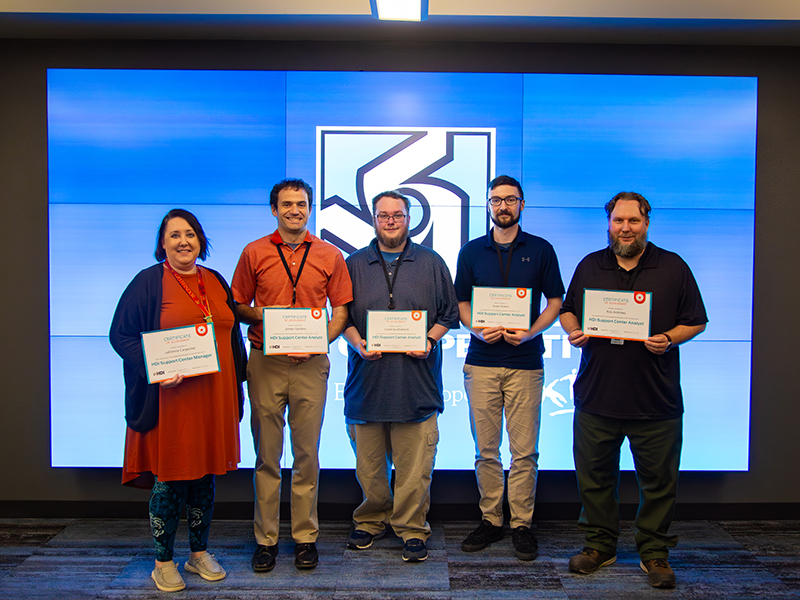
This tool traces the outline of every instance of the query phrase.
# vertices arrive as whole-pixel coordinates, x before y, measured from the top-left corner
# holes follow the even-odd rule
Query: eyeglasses
[[[386,223],[390,221],[397,222],[404,220],[408,216],[403,213],[396,213],[392,214],[384,213],[379,213],[374,215],[377,220],[382,223]]]
[[[493,197],[489,198],[487,202],[493,206],[500,206],[502,202],[505,202],[507,206],[512,206],[516,205],[518,201],[522,201],[524,199],[517,197],[513,196],[509,196],[504,198],[497,197]]]

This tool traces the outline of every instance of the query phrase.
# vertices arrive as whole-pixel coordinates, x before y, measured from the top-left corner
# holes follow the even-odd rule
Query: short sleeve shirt
[[[666,419],[679,417],[683,412],[683,399],[680,384],[679,348],[674,348],[662,355],[656,355],[646,349],[643,342],[626,340],[622,345],[612,344],[609,339],[591,338],[582,350],[579,372],[573,387],[575,407],[588,413],[614,418],[633,419]],[[653,335],[667,331],[678,325],[693,326],[702,325],[708,322],[702,297],[690,268],[677,254],[659,248],[649,242],[636,268],[627,273],[621,272],[613,252],[608,248],[588,255],[577,266],[560,313],[573,313],[582,323],[583,293],[586,288],[652,292],[651,331]]]
[[[235,270],[231,285],[234,300],[241,304],[260,306],[291,306],[294,288],[278,252],[282,252],[293,278],[297,280],[296,299],[294,306],[308,308],[325,308],[330,300],[331,307],[343,306],[353,299],[350,277],[342,254],[335,246],[321,240],[309,232],[303,242],[293,249],[282,240],[277,230],[270,236],[266,236],[248,244],[244,249]],[[249,326],[248,337],[259,348],[263,342],[262,326],[258,324]],[[308,254],[299,279],[296,278],[307,248]]]
[[[556,255],[552,245],[542,238],[526,233],[520,229],[516,239],[507,249],[497,246],[493,241],[492,232],[467,243],[459,253],[455,287],[459,302],[471,301],[473,287],[504,287],[504,269],[510,257],[511,263],[508,269],[508,287],[531,288],[531,325],[539,317],[541,298],[561,298],[565,292]],[[502,339],[494,344],[489,344],[472,335],[465,363],[470,365],[488,367],[504,366],[517,369],[530,370],[543,368],[544,343],[541,334],[526,342],[515,347]]]
[[[444,409],[443,393],[441,344],[437,346],[426,359],[420,360],[401,353],[383,353],[382,358],[375,361],[366,361],[348,345],[348,372],[344,391],[345,415],[350,421],[365,422],[407,422],[416,421]],[[448,329],[458,327],[458,306],[449,270],[441,257],[429,248],[413,243],[409,240],[410,245],[397,271],[393,291],[395,310],[427,310],[427,330],[436,323]],[[349,326],[355,327],[362,338],[366,337],[367,310],[388,310],[389,293],[378,251],[377,243],[374,239],[368,247],[355,252],[348,257],[347,264],[353,282],[354,300],[349,306]]]

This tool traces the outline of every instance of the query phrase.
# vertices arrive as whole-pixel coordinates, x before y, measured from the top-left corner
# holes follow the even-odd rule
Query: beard
[[[634,240],[627,244],[620,241],[619,236],[615,236],[609,230],[608,235],[609,245],[614,253],[621,258],[633,258],[642,253],[646,247],[647,241],[647,232],[636,235]]]
[[[490,213],[490,217],[494,225],[501,229],[504,229],[512,227],[518,223],[520,219],[521,215],[521,211],[515,216],[510,212],[504,211],[496,213]],[[498,217],[505,216],[505,215],[510,216],[510,220],[504,221],[500,221]]]
[[[376,236],[382,245],[390,249],[396,248],[404,244],[408,237],[409,232],[408,225],[400,229],[401,234],[396,237],[389,237],[381,230],[376,228],[375,230]]]

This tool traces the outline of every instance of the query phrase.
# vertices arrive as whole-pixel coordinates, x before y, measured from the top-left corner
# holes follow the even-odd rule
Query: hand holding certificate
[[[531,318],[531,288],[508,288],[472,287],[471,316],[471,327],[481,329],[498,326],[510,330],[530,330]]]
[[[396,310],[384,311],[368,310],[367,315],[367,352],[425,352],[427,348],[427,311],[423,310],[400,311]]]
[[[582,331],[588,336],[616,339],[643,341],[650,337],[650,323],[652,296],[651,292],[585,289],[584,294]]]
[[[219,366],[213,322],[183,327],[142,333],[142,343],[148,380],[151,384],[170,380],[177,375],[192,376],[218,372]]]
[[[329,349],[328,340],[328,324],[327,313],[326,309],[306,308],[264,308],[262,313],[263,331],[263,351],[265,355],[308,354],[327,354]]]

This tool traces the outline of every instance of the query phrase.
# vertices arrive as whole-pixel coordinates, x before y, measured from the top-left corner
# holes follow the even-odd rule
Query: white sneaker
[[[167,592],[174,592],[179,591],[185,588],[185,584],[177,569],[177,566],[172,560],[161,566],[156,566],[151,575],[159,590]]]
[[[203,578],[209,581],[217,581],[226,577],[226,572],[219,564],[211,554],[205,550],[201,555],[195,558],[191,557],[185,562],[185,569],[190,572],[198,574]]]

